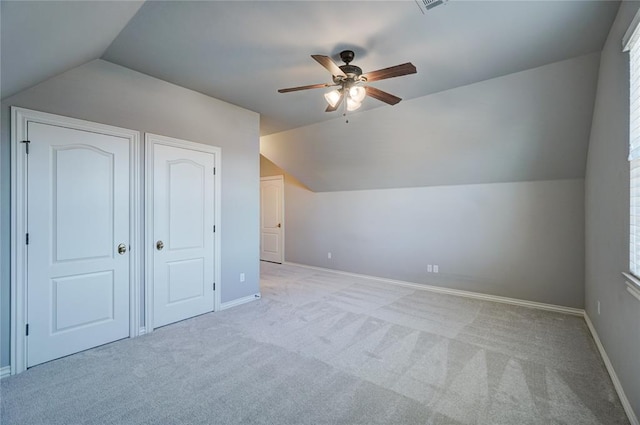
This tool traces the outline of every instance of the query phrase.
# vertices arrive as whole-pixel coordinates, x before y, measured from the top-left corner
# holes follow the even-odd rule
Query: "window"
[[[623,39],[623,51],[629,51],[630,77],[630,112],[629,145],[630,181],[630,250],[629,273],[622,272],[626,279],[627,291],[640,301],[640,24],[640,11],[638,11]]]
[[[630,129],[629,152],[630,174],[630,270],[633,275],[640,278],[640,28],[638,22],[640,15],[637,15],[624,38],[624,51],[629,51],[630,60]]]

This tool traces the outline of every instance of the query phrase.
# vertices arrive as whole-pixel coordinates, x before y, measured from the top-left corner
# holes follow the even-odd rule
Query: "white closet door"
[[[28,135],[30,142],[28,160],[28,243],[27,318],[28,326],[27,349],[27,367],[129,336],[129,216],[130,210],[129,139],[35,122],[29,122]]]
[[[158,327],[214,310],[214,176],[215,154],[206,152],[155,143],[153,150],[153,223],[154,245],[146,249],[153,249],[153,298],[154,304],[153,317],[153,326]]]

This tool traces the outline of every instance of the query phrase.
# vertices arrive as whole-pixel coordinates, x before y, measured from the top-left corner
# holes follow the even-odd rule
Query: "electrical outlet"
[[[332,259],[332,253],[330,252],[328,252],[327,257],[328,259]]]
[[[240,273],[240,282],[244,282],[245,280],[245,273]]]
[[[601,309],[600,302],[598,299],[597,304],[597,311],[598,315],[600,315]]]
[[[429,273],[433,272],[433,267],[430,263],[428,266],[427,264],[427,272]]]
[[[435,273],[439,273],[439,266],[437,265],[433,265],[433,272]]]

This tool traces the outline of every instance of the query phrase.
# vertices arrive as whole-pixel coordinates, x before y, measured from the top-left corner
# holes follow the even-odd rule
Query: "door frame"
[[[285,220],[285,210],[284,175],[278,175],[274,176],[260,177],[260,182],[267,181],[280,181],[281,197],[281,211],[282,217],[281,224],[282,222],[281,233],[281,238],[280,244],[282,264],[285,262],[285,227],[286,229]],[[262,196],[260,199],[260,203],[261,215],[262,213]],[[259,231],[262,232],[262,227]],[[261,225],[262,223],[262,216],[261,218]]]
[[[27,339],[25,333],[25,328],[27,321],[27,249],[24,238],[27,232],[27,157],[26,148],[22,141],[26,139],[28,122],[33,122],[120,137],[129,140],[129,166],[130,176],[129,199],[130,197],[129,230],[130,253],[129,260],[129,337],[139,336],[140,330],[140,286],[141,242],[140,231],[141,191],[139,163],[140,135],[138,131],[52,114],[11,106],[11,113],[11,314],[11,375],[23,372],[27,367]]]
[[[145,310],[145,321],[144,333],[151,333],[154,328],[153,305],[154,293],[153,282],[154,260],[153,256],[154,236],[154,189],[153,185],[154,167],[154,145],[162,145],[187,149],[214,154],[214,167],[215,171],[214,186],[214,224],[215,228],[214,241],[214,279],[215,283],[213,311],[219,311],[221,304],[221,290],[222,286],[221,271],[221,179],[222,172],[221,167],[222,162],[221,155],[221,148],[213,146],[145,132],[145,230],[145,259],[144,276],[145,298],[144,302]]]

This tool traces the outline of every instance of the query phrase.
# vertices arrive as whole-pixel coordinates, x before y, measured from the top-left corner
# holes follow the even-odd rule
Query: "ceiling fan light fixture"
[[[349,89],[349,97],[354,101],[359,103],[363,101],[366,95],[366,91],[364,87],[360,86],[354,86]]]
[[[360,108],[362,103],[355,100],[350,97],[348,97],[346,103],[347,107],[347,111],[354,111]]]
[[[324,94],[325,99],[329,105],[333,108],[337,105],[341,98],[341,94],[339,90],[333,90],[329,92]]]

